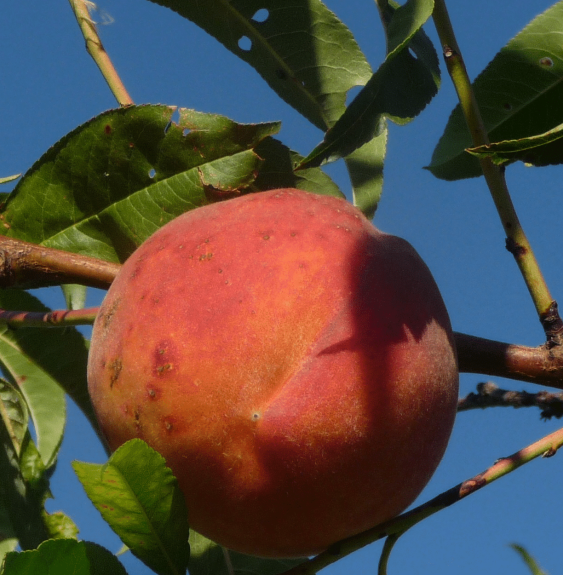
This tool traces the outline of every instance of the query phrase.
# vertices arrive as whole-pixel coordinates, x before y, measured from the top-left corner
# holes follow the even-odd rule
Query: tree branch
[[[499,342],[456,332],[454,336],[458,355],[459,368],[460,372],[485,374],[491,376],[498,376],[563,389],[563,350],[562,346],[552,347],[546,345],[535,347],[530,347]]]
[[[537,393],[529,393],[525,391],[520,392],[502,389],[492,382],[482,382],[477,385],[477,393],[470,393],[464,398],[460,398],[458,402],[458,412],[491,407],[511,407],[515,408],[530,407],[537,407],[542,410],[540,415],[542,419],[550,419],[553,417],[559,418],[563,417],[563,392],[555,393],[550,393],[546,391],[541,391]]]
[[[285,572],[281,575],[314,575],[321,569],[329,565],[367,545],[388,536],[399,536],[424,519],[460,501],[466,497],[540,456],[545,457],[552,457],[563,444],[563,428],[562,428],[508,457],[499,459],[495,464],[485,471],[461,483],[420,506],[389,521],[357,535],[336,543],[317,556]]]
[[[107,289],[115,277],[120,268],[120,264],[113,263],[98,259],[51,248],[47,248],[12,238],[0,237],[0,288],[18,287],[27,289],[67,283],[75,283],[95,288]]]

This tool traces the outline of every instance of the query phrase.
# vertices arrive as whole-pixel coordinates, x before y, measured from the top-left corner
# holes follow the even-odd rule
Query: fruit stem
[[[533,301],[549,345],[560,345],[563,341],[563,324],[557,310],[557,304],[551,295],[529,242],[521,225],[508,190],[503,167],[496,166],[490,158],[479,158],[480,165],[506,234],[506,248],[513,255],[520,270]],[[455,88],[474,146],[489,144],[489,139],[453,29],[444,0],[435,0],[433,19],[440,39],[447,68]]]
[[[0,309],[0,324],[5,323],[10,327],[14,328],[23,327],[57,327],[83,325],[89,325],[93,324],[99,309],[98,307],[75,310],[59,310],[48,312],[37,312],[13,311]]]
[[[563,427],[508,457],[501,458],[492,466],[485,471],[457,485],[418,507],[391,520],[357,535],[334,544],[324,552],[281,574],[282,575],[313,575],[320,570],[365,546],[386,537],[392,537],[397,538],[409,529],[426,518],[454,504],[538,457],[552,457],[563,444]],[[389,552],[396,541],[392,540],[387,551]]]
[[[120,106],[128,106],[134,103],[127,91],[113,64],[104,48],[97,31],[95,23],[92,19],[88,8],[94,6],[93,2],[85,0],[69,0],[70,4],[86,42],[86,49],[100,70],[109,87]]]

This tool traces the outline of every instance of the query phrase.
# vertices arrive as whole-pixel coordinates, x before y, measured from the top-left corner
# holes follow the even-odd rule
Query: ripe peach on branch
[[[397,515],[413,501],[430,478],[444,453],[454,420],[458,393],[458,372],[453,337],[447,312],[437,287],[425,264],[407,241],[378,231],[360,212],[343,200],[287,188],[245,196],[197,209],[173,220],[148,239],[125,263],[108,292],[95,323],[88,368],[89,391],[102,429],[111,450],[138,436],[163,455],[177,477],[187,500],[191,527],[230,549],[262,556],[306,556]]]

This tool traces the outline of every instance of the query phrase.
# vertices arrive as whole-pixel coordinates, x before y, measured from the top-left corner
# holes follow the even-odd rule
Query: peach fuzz
[[[324,550],[331,544],[391,518],[409,506],[427,483],[442,458],[454,422],[458,392],[457,362],[448,314],[430,271],[408,242],[377,230],[359,211],[343,200],[289,188],[248,195],[199,208],[180,216],[156,232],[126,261],[107,294],[95,323],[88,367],[89,390],[102,430],[112,451],[131,438],[141,438],[162,454],[177,477],[186,498],[192,528],[229,549],[267,557],[307,556]]]

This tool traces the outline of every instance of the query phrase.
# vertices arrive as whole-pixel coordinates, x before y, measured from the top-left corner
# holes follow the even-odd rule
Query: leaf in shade
[[[386,130],[385,117],[399,123],[406,123],[420,113],[437,93],[439,82],[438,62],[433,62],[432,53],[421,27],[432,13],[433,1],[417,2],[413,0],[395,10],[388,28],[391,32],[390,44],[393,48],[379,68],[350,104],[346,110],[333,127],[326,132],[324,140],[308,155],[298,168],[317,166],[347,156]]]
[[[0,378],[0,417],[11,439],[16,455],[20,456],[22,445],[28,426],[28,411],[27,406],[23,397],[17,388],[10,382]]]
[[[247,555],[227,550],[201,535],[191,530],[190,535],[190,544],[191,552],[189,564],[189,575],[278,575],[304,562],[304,559],[266,559]]]
[[[371,68],[349,29],[319,0],[295,0],[290,3],[281,3],[277,0],[207,0],[204,9],[196,2],[187,2],[183,0],[151,0],[156,3],[169,8],[195,23],[215,38],[237,56],[251,65],[280,97],[324,132],[344,111],[347,92],[355,86],[364,85],[371,75]]]
[[[56,575],[68,575],[72,574],[81,575],[127,575],[125,569],[116,557],[108,550],[94,543],[69,539],[47,540],[36,549],[19,553],[14,552],[7,554],[3,575],[29,575],[33,574]]]
[[[502,48],[481,74],[474,80],[473,89],[491,142],[522,140],[546,133],[563,123],[563,44],[561,40],[561,23],[563,19],[563,1],[559,1],[542,14],[538,16]],[[473,144],[459,104],[451,114],[444,132],[435,149],[428,169],[438,178],[452,180],[480,176],[482,172],[477,158],[466,152]],[[538,166],[547,163],[562,163],[563,155],[558,156],[558,144],[554,143],[539,151]]]
[[[238,124],[224,117],[185,109],[178,110],[178,119],[174,121],[176,108],[165,106],[132,106],[103,113],[65,136],[35,163],[9,196],[0,213],[6,234],[34,243],[112,260],[123,260],[152,233],[169,220],[194,207],[248,191],[261,162],[252,149],[261,141],[279,130],[279,123],[252,125]]]
[[[256,146],[255,151],[264,161],[255,182],[256,187],[261,190],[291,187],[314,193],[339,197],[344,197],[344,195],[330,177],[318,168],[308,169],[295,172],[294,168],[304,157],[292,150],[276,139],[269,137]]]
[[[467,149],[470,154],[479,157],[490,157],[496,165],[507,165],[516,161],[520,161],[537,167],[563,163],[563,123],[552,130],[535,136],[514,140],[503,141]]]
[[[178,575],[186,571],[189,555],[187,511],[184,498],[171,471],[166,465],[164,459],[141,440],[135,438],[118,448],[105,465],[74,462],[73,467],[88,496],[110,526],[137,557],[160,575]]]
[[[3,502],[2,497],[0,497],[0,565],[2,565],[6,553],[13,551],[16,549],[18,542],[15,532],[10,521],[7,509]]]

